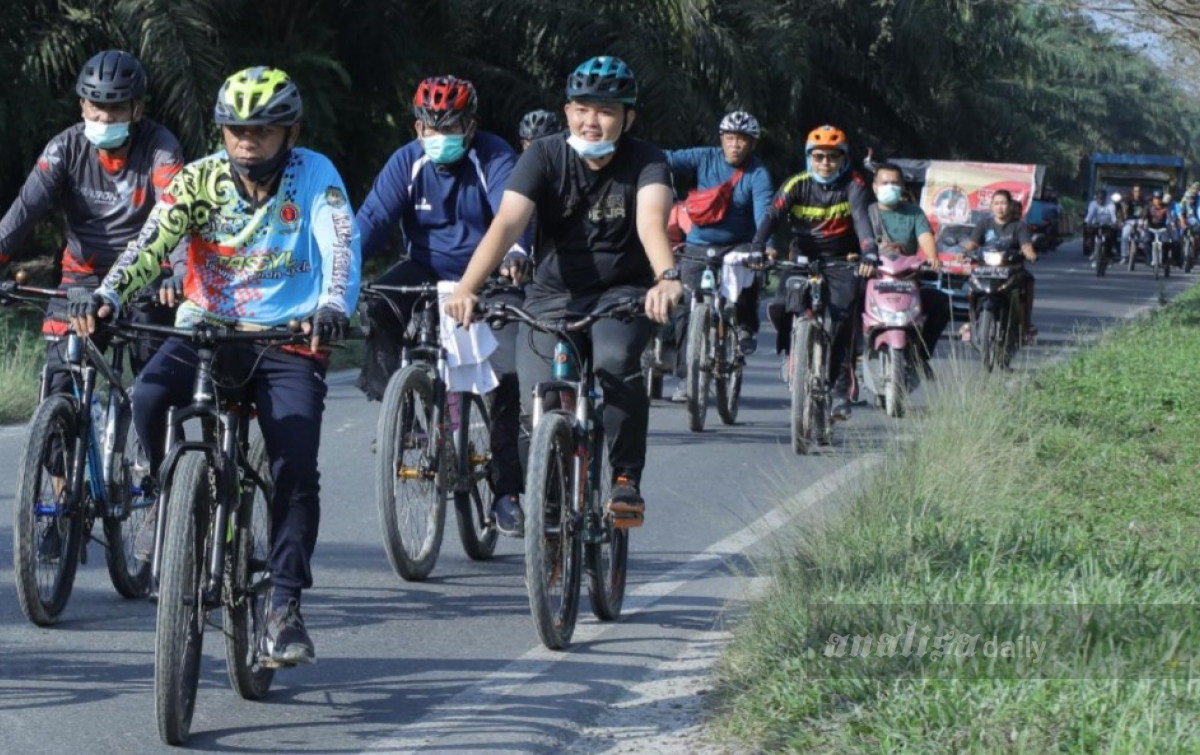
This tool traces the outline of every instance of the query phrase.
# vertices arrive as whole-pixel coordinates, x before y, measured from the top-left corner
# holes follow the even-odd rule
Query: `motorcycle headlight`
[[[1001,251],[990,250],[985,252],[983,256],[985,264],[989,266],[1002,266],[1004,263],[1005,254]]]

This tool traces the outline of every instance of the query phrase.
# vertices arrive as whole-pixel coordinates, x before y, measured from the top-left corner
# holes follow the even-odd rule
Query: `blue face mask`
[[[842,177],[849,168],[849,160],[844,157],[841,161],[839,169],[833,174],[827,178],[821,176],[814,168],[813,162],[811,157],[806,154],[806,165],[807,171],[813,181],[819,184],[824,185],[832,184]]]
[[[598,159],[612,154],[615,150],[616,141],[589,141],[574,135],[568,137],[568,143],[582,159]]]
[[[431,135],[423,138],[423,147],[426,154],[435,164],[451,164],[461,159],[466,151],[465,145],[466,135]]]
[[[902,194],[902,188],[894,184],[889,184],[880,187],[877,193],[877,198],[880,204],[891,206],[898,204],[901,200]]]
[[[108,150],[118,148],[128,140],[130,131],[130,122],[116,123],[104,123],[85,119],[85,137],[98,148]]]

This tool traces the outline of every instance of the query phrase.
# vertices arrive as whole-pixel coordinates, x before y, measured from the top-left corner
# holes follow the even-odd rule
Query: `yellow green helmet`
[[[232,75],[224,82],[218,94],[213,118],[218,125],[241,125],[252,126],[275,125],[293,125],[300,121],[302,114],[302,103],[299,90],[286,73],[279,69],[259,66],[245,69]]]

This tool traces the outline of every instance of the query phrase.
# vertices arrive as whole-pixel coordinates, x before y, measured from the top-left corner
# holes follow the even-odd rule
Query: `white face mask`
[[[131,122],[111,123],[105,123],[85,119],[85,137],[98,148],[108,150],[117,148],[124,144],[129,137]]]
[[[578,136],[572,135],[567,139],[568,143],[577,153],[582,159],[597,159],[612,154],[615,150],[616,141],[589,141]]]

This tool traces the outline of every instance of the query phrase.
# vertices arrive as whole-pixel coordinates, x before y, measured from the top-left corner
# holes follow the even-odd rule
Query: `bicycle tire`
[[[832,434],[833,422],[829,398],[828,361],[828,344],[826,332],[822,327],[815,338],[810,338],[809,357],[810,369],[809,376],[812,381],[814,372],[822,390],[816,391],[810,386],[804,414],[811,438],[819,445],[828,446],[832,444]]]
[[[687,350],[687,412],[689,429],[694,432],[703,432],[706,419],[708,400],[708,392],[711,375],[709,369],[709,350],[708,335],[711,324],[711,310],[706,304],[695,308],[689,319]]]
[[[1135,261],[1138,245],[1131,240],[1128,248],[1127,269],[1129,272],[1133,272],[1135,268]]]
[[[136,459],[138,446],[136,432],[131,432],[132,408],[128,403],[119,405],[122,415],[116,423],[118,433],[121,437],[114,443],[115,453],[112,465],[114,477],[106,487],[110,502],[119,502],[124,512],[121,517],[104,517],[103,524],[106,541],[105,557],[110,580],[119,595],[130,599],[144,597],[149,593],[151,581],[151,562],[137,559],[135,552],[135,542],[137,534],[149,515],[151,503],[136,500],[133,492],[134,482],[131,470],[132,460]]]
[[[724,337],[718,347],[722,354],[715,383],[715,398],[719,416],[724,425],[735,425],[739,408],[742,377],[742,367],[735,329],[727,324]]]
[[[542,644],[553,651],[568,648],[576,624],[581,583],[580,565],[581,549],[579,535],[574,523],[573,509],[578,483],[573,477],[572,464],[575,458],[574,417],[557,411],[545,414],[534,430],[530,451],[526,490],[525,555],[526,580],[532,619]]]
[[[439,470],[429,469],[429,438],[438,431],[434,422],[433,378],[426,364],[413,364],[392,375],[384,396],[377,425],[376,496],[385,551],[394,571],[406,581],[421,581],[428,577],[436,565],[444,530],[446,499],[444,466],[448,461],[444,452],[439,453]],[[441,445],[441,438],[434,438],[435,447]]]
[[[620,618],[626,586],[629,529],[613,527],[612,518],[605,515],[604,508],[611,492],[612,474],[607,445],[602,429],[598,424],[593,444],[593,453],[597,454],[599,475],[589,480],[594,507],[591,513],[597,523],[602,534],[600,542],[588,543],[584,545],[584,557],[589,579],[589,595],[592,611],[596,618],[602,621],[614,621]]]
[[[977,319],[980,341],[979,343],[983,368],[988,372],[993,372],[997,365],[997,354],[1000,349],[999,338],[995,324],[996,318],[992,309],[982,309],[978,314]]]
[[[60,462],[64,470],[71,470],[78,424],[75,400],[66,396],[49,396],[37,409],[32,417],[22,454],[13,507],[13,570],[21,610],[30,621],[39,626],[49,626],[57,622],[68,602],[73,589],[83,538],[83,503],[69,516],[37,514],[38,501],[62,497],[54,492],[54,478],[45,467],[53,454],[53,442],[58,440]],[[51,527],[57,528],[60,545],[56,566],[51,558],[43,561],[39,550]],[[41,566],[53,567],[42,571]]]
[[[454,493],[455,511],[461,543],[468,558],[477,561],[490,560],[494,554],[499,534],[490,513],[491,501],[490,481],[493,461],[491,450],[490,418],[482,397],[472,393],[462,393],[459,406],[459,426],[455,434],[455,445],[459,484]]]
[[[200,594],[205,580],[208,524],[212,493],[208,460],[203,454],[191,453],[179,460],[168,486],[170,492],[166,510],[159,513],[167,516],[166,537],[160,559],[159,584],[156,621],[154,690],[156,718],[160,737],[167,745],[181,745],[187,741],[194,711],[201,666],[205,613]]]
[[[1097,277],[1105,277],[1108,265],[1110,252],[1108,245],[1098,240],[1095,247],[1100,251],[1093,253],[1097,255],[1095,258],[1096,263],[1095,267]]]
[[[274,668],[263,660],[264,641],[269,603],[269,561],[273,539],[272,518],[270,514],[270,491],[273,485],[264,441],[259,435],[251,444],[245,461],[269,487],[267,492],[243,479],[243,492],[235,517],[232,543],[227,552],[223,606],[227,671],[231,687],[245,700],[260,700],[266,696],[273,682]]]
[[[793,323],[790,351],[791,368],[789,376],[790,384],[790,433],[793,452],[799,455],[807,454],[810,449],[811,435],[810,391],[811,387],[810,360],[812,325],[809,319],[794,318]]]
[[[1154,280],[1159,280],[1160,270],[1162,266],[1162,259],[1161,250],[1156,248],[1152,253],[1152,266],[1154,270]]]

